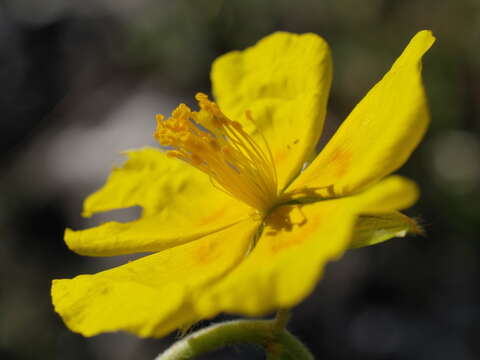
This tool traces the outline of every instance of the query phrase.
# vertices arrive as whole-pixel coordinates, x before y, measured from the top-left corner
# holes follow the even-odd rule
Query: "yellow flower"
[[[197,94],[200,110],[195,112],[182,103],[166,121],[159,115],[156,137],[168,151],[150,148],[129,152],[125,165],[114,169],[104,187],[86,199],[83,215],[138,205],[143,208],[141,218],[128,223],[110,222],[82,231],[66,230],[65,240],[70,249],[82,255],[107,256],[145,252],[154,253],[124,265],[92,275],[81,275],[71,279],[54,280],[52,288],[53,305],[70,329],[87,336],[109,331],[124,330],[142,336],[160,336],[223,312],[255,316],[296,305],[312,291],[327,262],[337,258],[350,248],[369,245],[419,230],[414,221],[398,212],[416,202],[418,191],[414,183],[400,176],[387,176],[405,162],[422,137],[428,125],[429,114],[421,78],[421,58],[435,40],[429,31],[421,31],[414,37],[386,75],[368,93],[354,109],[319,155],[311,161],[322,127],[332,75],[330,52],[324,40],[313,34],[297,35],[281,32],[270,35],[244,51],[228,53],[215,61],[212,70],[213,92],[218,105],[202,94]]]

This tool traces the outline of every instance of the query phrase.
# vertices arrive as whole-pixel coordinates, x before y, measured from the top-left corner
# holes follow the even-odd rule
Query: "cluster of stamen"
[[[173,112],[170,118],[166,119],[161,115],[157,115],[157,128],[154,135],[161,145],[168,148],[167,155],[185,161],[208,175],[213,185],[228,194],[240,200],[261,212],[268,210],[274,203],[277,197],[277,177],[271,152],[265,140],[265,149],[259,146],[250,135],[246,133],[241,124],[226,117],[221,111],[217,104],[209,100],[207,95],[199,93],[195,96],[201,111],[192,111],[186,104],[180,104]],[[254,121],[248,111],[247,118]]]

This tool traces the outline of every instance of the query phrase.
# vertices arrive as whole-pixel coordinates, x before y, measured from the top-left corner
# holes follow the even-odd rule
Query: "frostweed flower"
[[[314,150],[321,133],[332,75],[330,51],[324,40],[313,34],[298,35],[282,32],[272,34],[246,50],[228,53],[214,62],[211,74],[215,103],[202,93],[195,95],[200,109],[193,110],[182,103],[168,118],[158,115],[155,136],[162,147],[130,151],[124,165],[113,170],[105,185],[85,200],[83,215],[139,205],[143,210],[139,219],[127,223],[111,222],[81,231],[66,230],[65,240],[70,249],[82,255],[108,256],[146,252],[152,253],[132,262],[92,275],[81,275],[71,279],[54,280],[52,290],[53,304],[69,328],[86,336],[109,331],[123,330],[142,336],[160,336],[223,312],[254,316],[294,306],[310,293],[321,276],[326,263],[337,258],[350,248],[370,245],[420,230],[415,221],[398,212],[417,201],[417,185],[402,177],[389,175],[403,164],[420,141],[428,125],[429,114],[421,77],[421,58],[435,40],[429,31],[420,31],[411,41],[389,71],[357,105],[319,155],[313,159]]]

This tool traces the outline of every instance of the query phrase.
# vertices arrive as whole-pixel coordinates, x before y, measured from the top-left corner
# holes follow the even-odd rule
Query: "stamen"
[[[246,133],[241,124],[226,117],[221,111],[217,104],[209,100],[207,95],[198,92],[196,97],[201,111],[192,111],[186,104],[180,104],[172,113],[171,117],[165,120],[162,115],[156,115],[157,127],[154,136],[162,145],[173,149],[167,151],[167,155],[185,161],[208,175],[213,185],[227,194],[240,200],[261,212],[268,210],[274,203],[277,197],[277,176],[272,154],[265,139],[262,137],[266,151],[256,143],[254,139]],[[248,110],[245,115],[250,121],[254,122],[252,115]]]

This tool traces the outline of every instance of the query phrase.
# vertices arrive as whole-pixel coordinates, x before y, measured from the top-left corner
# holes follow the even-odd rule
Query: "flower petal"
[[[148,251],[157,251],[187,242],[231,225],[245,218],[251,210],[246,206],[213,187],[207,175],[178,160],[169,158],[160,151],[152,148],[147,148],[142,150],[129,152],[129,158],[123,166],[113,170],[106,184],[98,191],[87,198],[84,204],[84,215],[89,216],[96,212],[137,205],[142,206],[143,211],[141,219],[127,223],[109,222],[96,227],[80,231],[66,230],[65,241],[72,250],[83,255],[106,256]]]
[[[362,213],[388,209],[392,211],[407,205],[402,197],[414,199],[417,194],[409,181],[398,177],[393,177],[382,181],[363,193],[353,196],[323,201],[307,205],[284,206],[277,209],[269,218],[254,250],[242,263],[208,293],[201,297],[197,303],[204,313],[218,309],[250,315],[261,315],[279,308],[288,308],[295,305],[311,292],[322,273],[326,263],[337,258],[350,247],[356,219]]]
[[[413,205],[417,200],[419,196],[418,186],[411,180],[398,175],[392,175],[382,180],[377,184],[358,194],[350,197],[356,199],[362,203],[363,210],[362,214],[381,214],[389,212],[393,210],[400,210],[405,209]]]
[[[144,148],[125,152],[128,158],[122,166],[113,169],[105,185],[86,199],[84,205],[83,216],[89,217],[94,213],[139,205],[143,208],[143,215],[147,216],[160,213],[173,204],[179,202],[188,203],[199,202],[204,206],[216,202],[227,202],[235,200],[213,187],[208,176],[180,160],[168,157],[163,151],[153,148]]]
[[[361,215],[357,220],[355,226],[354,235],[350,245],[351,248],[355,248],[368,246],[383,242],[396,237],[403,237],[408,233],[421,234],[423,231],[416,221],[398,212],[389,212],[391,213],[364,215]]]
[[[219,57],[213,64],[211,76],[213,85],[213,92],[223,112],[230,118],[244,123],[246,122],[245,111],[250,110],[255,121],[255,125],[247,122],[245,126],[262,143],[260,135],[264,135],[272,152],[276,163],[280,189],[284,188],[293,177],[300,171],[303,164],[311,154],[321,133],[332,75],[332,67],[329,47],[323,39],[314,34],[299,35],[282,32],[277,32],[261,40],[254,46],[242,51],[235,51]]]
[[[190,325],[204,317],[194,311],[193,305],[197,296],[214,281],[221,277],[244,258],[251,245],[252,237],[259,224],[249,220],[190,243],[160,252],[112,269],[92,275],[81,275],[71,279],[54,280],[52,287],[52,297],[56,312],[60,314],[69,328],[86,336],[92,336],[103,332],[123,330],[142,336],[162,336],[175,329]]]
[[[319,155],[291,186],[292,190],[304,187],[315,188],[327,188],[333,186],[335,195],[348,194],[362,189],[397,169],[406,161],[425,133],[429,120],[429,113],[421,76],[421,58],[435,41],[430,31],[420,31],[410,42],[404,51],[381,81],[377,83],[354,109]]]

